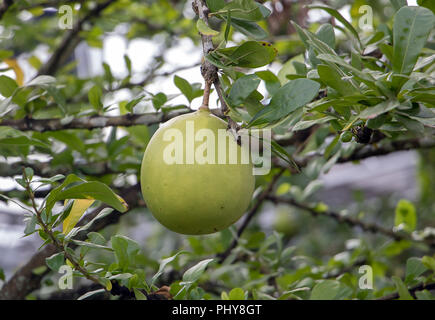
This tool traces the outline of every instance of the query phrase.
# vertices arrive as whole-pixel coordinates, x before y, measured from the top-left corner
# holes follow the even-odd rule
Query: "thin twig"
[[[14,2],[13,0],[3,0],[1,4],[0,5],[0,20],[1,20],[3,16],[10,7],[11,6],[15,3]]]
[[[420,283],[408,289],[409,292],[415,299],[416,297],[415,293],[419,291],[428,290],[435,290],[435,283],[423,284],[425,283]],[[395,292],[379,298],[376,300],[394,300],[399,298],[400,296],[398,292]]]
[[[62,40],[60,44],[52,54],[48,61],[39,69],[37,75],[51,75],[55,74],[58,68],[68,57],[74,48],[78,45],[79,41],[79,35],[82,30],[85,23],[97,17],[110,5],[117,0],[109,0],[102,3],[97,4],[96,7],[91,10],[82,18],[78,20],[71,30]]]
[[[221,106],[222,113],[226,118],[228,122],[228,128],[235,137],[238,137],[239,126],[232,118],[228,116],[229,109],[225,99],[224,95],[217,72],[218,72],[217,67],[212,64],[207,60],[204,59],[202,66],[201,71],[206,83],[211,82],[214,86],[218,95]],[[209,25],[208,19],[208,15],[210,11],[206,4],[203,0],[193,0],[192,4],[194,11],[198,14],[199,19],[203,20],[206,25]],[[207,35],[201,34],[201,37],[204,57],[210,52],[215,49],[213,44],[212,37]]]
[[[240,226],[237,231],[237,236],[230,245],[224,252],[217,255],[221,264],[230,254],[234,248],[238,245],[239,239],[244,231],[247,227],[252,219],[256,215],[262,204],[273,190],[274,187],[278,180],[285,171],[285,169],[281,169],[273,178],[269,184],[266,189],[263,190],[258,196],[255,203],[252,207],[247,213],[243,222]]]
[[[381,234],[388,237],[392,238],[396,241],[407,240],[426,244],[432,248],[435,248],[435,242],[427,240],[427,241],[414,238],[410,234],[396,232],[392,229],[388,228],[375,224],[362,221],[356,218],[342,215],[340,213],[329,210],[319,212],[315,208],[305,204],[301,203],[290,198],[273,196],[267,196],[267,200],[269,200],[275,203],[284,203],[298,208],[304,210],[308,212],[314,216],[325,216],[333,219],[341,223],[344,223],[352,227],[360,227],[362,230],[376,234]]]

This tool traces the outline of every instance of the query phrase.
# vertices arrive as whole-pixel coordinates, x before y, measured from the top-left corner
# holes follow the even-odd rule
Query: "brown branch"
[[[427,149],[435,147],[435,141],[434,137],[424,137],[420,138],[416,138],[403,140],[394,140],[383,143],[379,146],[371,145],[367,145],[359,149],[354,152],[348,157],[341,157],[338,161],[339,163],[359,160],[364,159],[369,157],[385,155],[394,152],[398,151],[402,151],[414,149]]]
[[[166,121],[179,115],[194,111],[186,109],[164,113],[160,112],[137,114],[128,114],[120,116],[94,116],[75,118],[70,123],[63,124],[61,118],[39,119],[32,119],[26,118],[17,120],[5,119],[0,122],[0,126],[8,126],[21,131],[35,131],[39,132],[54,131],[69,129],[86,129],[90,130],[98,128],[117,126],[151,125]]]
[[[423,284],[425,283],[420,283],[408,289],[409,292],[415,299],[416,297],[415,293],[418,291],[429,290],[435,290],[435,283]],[[379,298],[376,300],[394,300],[399,298],[400,296],[398,292],[395,292]]]
[[[235,136],[239,128],[238,124],[228,116],[229,109],[225,99],[224,95],[217,72],[218,72],[217,67],[212,64],[208,61],[204,59],[202,64],[201,71],[202,74],[206,83],[213,83],[219,98],[221,105],[222,114],[225,116],[228,122],[228,128]],[[208,15],[210,11],[206,4],[203,0],[193,0],[192,5],[193,9],[200,19],[203,20],[206,25],[209,25],[208,19]],[[207,35],[201,34],[202,45],[203,49],[203,55],[206,56],[207,54],[215,49],[213,44],[212,37]]]
[[[113,169],[108,162],[103,162],[83,163],[77,162],[72,164],[71,166],[67,165],[53,167],[50,161],[45,162],[37,161],[19,161],[11,163],[0,162],[0,177],[12,177],[16,175],[21,175],[23,167],[31,167],[34,171],[35,175],[42,177],[50,177],[59,174],[67,175],[71,173],[77,173],[81,175],[96,176],[103,176],[109,174],[118,174],[127,173],[126,169],[122,171]],[[123,163],[123,165],[137,166],[141,165],[138,163]]]
[[[41,274],[34,274],[33,270],[39,267],[47,265],[45,259],[56,253],[56,246],[49,244],[32,256],[29,261],[19,268],[15,273],[3,286],[0,291],[0,300],[18,300],[25,299],[26,296],[32,292],[40,288],[41,280],[50,272],[47,270]],[[89,229],[78,234],[74,239],[77,240],[85,240],[89,232],[97,232],[112,224],[116,224],[123,215],[129,212],[121,213],[114,210],[111,214],[95,222]],[[130,210],[138,206],[142,206],[144,204],[138,200],[142,199],[138,194],[140,186],[136,185],[125,189],[127,190],[119,195],[128,203]],[[105,206],[101,206],[101,207],[88,214],[80,221],[79,225],[84,225],[93,219]]]
[[[47,0],[47,1],[36,3],[32,3],[22,7],[19,7],[20,10],[30,10],[41,7],[46,8],[53,7],[57,7],[65,4],[72,5],[75,3],[82,3],[86,1],[87,0],[66,0],[62,1],[56,0]]]
[[[0,176],[9,177],[21,174],[23,167],[31,167],[37,176],[47,177],[59,174],[67,174],[73,172],[79,173],[85,175],[96,176],[100,176],[108,174],[119,174],[126,173],[111,168],[108,163],[104,162],[88,163],[75,163],[72,168],[68,167],[61,167],[53,168],[50,162],[21,162],[7,163],[0,162]],[[380,156],[399,151],[417,149],[431,148],[435,147],[435,139],[432,141],[427,138],[404,140],[386,143],[385,149],[382,145],[381,147],[367,146],[356,150],[351,156],[344,158],[339,158],[337,162],[342,163],[364,159],[373,156]],[[314,156],[310,156],[306,158],[296,161],[300,167],[305,167]],[[287,163],[282,163],[281,159],[274,157],[272,162],[279,167],[288,167]],[[286,145],[289,140],[275,140],[281,145]],[[211,109],[214,114],[221,117],[219,109]],[[127,116],[120,116],[123,121],[125,120]],[[125,126],[130,125],[126,122]]]
[[[432,137],[424,137],[420,138],[415,138],[392,141],[386,141],[379,145],[365,145],[362,147],[356,149],[350,156],[338,158],[337,163],[342,163],[362,160],[370,157],[386,155],[394,152],[411,150],[416,149],[430,149],[435,147],[435,139]],[[323,154],[316,153],[300,159],[295,160],[299,167],[306,167],[311,160],[322,155]],[[274,164],[279,167],[288,167],[288,164],[278,158],[274,159]],[[283,145],[289,144],[287,139],[283,141]],[[275,141],[281,145],[280,139]]]
[[[245,218],[240,226],[237,231],[237,236],[232,242],[228,248],[222,253],[218,254],[217,257],[221,263],[228,257],[234,248],[238,245],[239,239],[242,234],[258,211],[263,203],[273,190],[274,187],[280,177],[284,173],[285,169],[281,169],[273,178],[267,187],[267,188],[262,191],[258,196],[255,203],[245,216]]]
[[[0,20],[1,20],[3,16],[10,7],[11,6],[15,3],[14,2],[13,0],[3,0],[1,4],[0,5]]]
[[[80,41],[79,35],[82,30],[85,23],[97,17],[101,14],[103,10],[116,1],[117,0],[110,0],[98,4],[84,16],[80,19],[76,23],[71,30],[62,40],[60,44],[53,53],[49,59],[38,71],[38,75],[51,75],[55,74],[59,66],[67,59],[70,54]]]
[[[370,232],[376,234],[381,234],[385,236],[389,237],[396,241],[407,240],[426,244],[432,248],[435,248],[435,241],[417,239],[406,233],[399,232],[395,232],[394,230],[372,223],[365,222],[355,218],[347,216],[341,215],[340,213],[329,210],[319,212],[315,208],[305,204],[301,203],[290,198],[273,196],[267,196],[267,200],[269,200],[275,203],[283,203],[304,210],[308,212],[314,216],[325,216],[333,219],[340,223],[344,223],[352,227],[360,227],[363,231]]]
[[[347,266],[335,272],[331,272],[324,275],[323,278],[325,279],[329,279],[336,278],[346,273],[351,272],[354,268],[359,267],[367,263],[367,259],[366,258],[363,258],[359,259],[350,265]]]

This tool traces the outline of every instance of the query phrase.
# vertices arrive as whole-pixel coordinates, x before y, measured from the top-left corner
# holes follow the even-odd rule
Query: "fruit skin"
[[[178,233],[194,235],[214,233],[226,228],[237,221],[247,209],[251,200],[255,185],[255,180],[252,163],[246,164],[240,164],[240,146],[237,145],[238,151],[238,162],[234,164],[228,164],[228,146],[227,148],[227,164],[217,164],[218,146],[218,129],[226,129],[227,125],[224,121],[214,116],[207,110],[200,110],[193,113],[179,116],[168,121],[157,130],[151,139],[144,154],[141,169],[141,182],[142,193],[146,203],[153,215],[158,221],[169,229]],[[215,134],[215,151],[216,159],[215,164],[186,164],[185,152],[186,148],[186,124],[187,120],[193,120],[195,133],[202,128],[211,129]],[[184,160],[183,164],[167,164],[163,159],[163,150],[175,140],[163,141],[164,132],[172,128],[178,129],[183,135],[183,152]],[[227,144],[236,144],[235,140],[231,137],[227,140]],[[195,150],[203,141],[195,142]]]

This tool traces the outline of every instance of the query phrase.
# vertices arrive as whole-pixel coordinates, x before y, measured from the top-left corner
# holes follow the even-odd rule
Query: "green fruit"
[[[275,219],[273,223],[273,227],[275,231],[282,233],[287,237],[291,237],[297,233],[299,227],[298,220],[294,213],[290,208],[286,207],[278,206],[275,213]]]
[[[149,142],[144,155],[141,168],[141,183],[142,193],[146,203],[155,218],[170,230],[184,234],[207,234],[216,232],[226,228],[237,221],[243,214],[249,205],[254,190],[255,182],[252,163],[241,163],[241,155],[242,149],[226,131],[227,125],[224,121],[216,117],[206,110],[200,110],[193,113],[179,116],[168,121],[157,130]],[[219,148],[219,128],[226,136],[226,148]],[[229,151],[232,146],[237,152],[237,162],[229,163]],[[197,137],[198,131],[203,132],[211,132],[213,136],[202,139]],[[206,156],[209,161],[201,164],[201,155]],[[226,157],[221,156],[221,162],[218,155],[225,150]],[[193,146],[195,157],[192,153],[192,149],[187,149],[188,145]],[[205,150],[200,147],[207,146],[211,147]],[[181,156],[177,160],[177,154]]]
[[[350,142],[353,136],[351,132],[347,131],[346,131],[341,134],[340,139],[343,142]]]

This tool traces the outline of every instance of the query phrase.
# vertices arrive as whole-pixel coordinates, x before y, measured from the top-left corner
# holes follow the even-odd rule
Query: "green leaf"
[[[204,35],[209,36],[215,36],[219,34],[219,32],[209,27],[202,19],[198,19],[197,22],[196,26],[199,32]]]
[[[322,117],[317,119],[307,120],[297,122],[295,126],[292,129],[292,131],[297,131],[306,129],[316,124],[320,124],[328,122],[334,119],[336,119],[336,117],[330,116],[325,116],[327,117]]]
[[[88,248],[102,250],[113,251],[115,250],[111,248],[106,246],[86,241],[75,240],[71,240],[71,242],[79,246],[86,247]]]
[[[245,293],[243,289],[241,288],[234,288],[229,292],[228,296],[228,300],[245,300]]]
[[[26,221],[26,226],[24,232],[25,235],[29,235],[35,232],[36,223],[37,223],[36,215],[33,215],[29,218],[25,218],[28,219],[24,221]]]
[[[117,262],[121,269],[126,270],[129,266],[133,264],[136,256],[140,250],[140,246],[136,242],[129,238],[125,236],[120,235],[116,235],[111,237],[111,241],[113,250],[114,250]]]
[[[102,94],[102,90],[101,89],[98,85],[94,85],[89,91],[88,93],[88,97],[89,101],[94,108],[94,109],[99,110],[103,107],[103,105],[101,101]]]
[[[312,290],[310,298],[310,300],[332,300],[336,298],[340,290],[340,282],[339,282],[335,280],[325,280],[316,284]]]
[[[392,5],[395,11],[397,11],[402,7],[407,5],[407,1],[405,0],[390,0],[390,2]]]
[[[249,95],[255,90],[256,90],[261,81],[256,74],[246,75],[241,77],[236,80],[232,86],[228,97],[228,101],[231,105],[236,106],[242,104]]]
[[[417,0],[418,5],[422,7],[425,7],[429,9],[435,14],[435,2],[432,0]]]
[[[362,111],[359,115],[359,118],[364,119],[371,119],[396,108],[401,104],[396,100],[388,100],[383,102],[382,102],[374,106],[368,107]]]
[[[34,173],[33,169],[29,167],[26,167],[24,170],[24,172],[26,176],[28,181],[31,181],[33,177]]]
[[[22,146],[31,145],[47,149],[50,149],[50,146],[44,142],[40,140],[32,138],[30,138],[24,135],[21,136],[2,139],[0,139],[0,146],[3,145],[7,145]]]
[[[316,36],[322,41],[328,45],[331,49],[335,49],[335,35],[333,26],[331,24],[325,23],[327,24],[322,24],[316,32]]]
[[[18,87],[18,84],[11,78],[4,75],[1,75],[0,78],[0,94],[4,96],[5,97],[11,97],[15,91]]]
[[[63,191],[56,196],[56,201],[60,200],[69,199],[93,199],[101,201],[111,206],[117,210],[121,212],[126,212],[127,208],[126,204],[105,184],[97,181],[93,181],[80,184],[69,188]]]
[[[272,62],[277,54],[277,50],[270,44],[266,42],[247,41],[239,46],[226,48],[225,49],[217,50],[216,53],[221,54],[225,60],[229,60],[224,63],[228,66],[235,66],[249,68],[255,68],[263,66],[268,64]]]
[[[175,260],[178,256],[178,255],[187,253],[187,251],[179,251],[174,255],[172,256],[161,260],[159,268],[157,273],[153,276],[151,281],[151,285],[155,283],[155,282],[160,276],[163,272],[166,266],[171,262]]]
[[[271,12],[266,8],[260,4],[252,0],[234,0],[230,2],[220,10],[216,13],[226,14],[229,11],[231,11],[231,16],[237,19],[249,21],[257,21],[262,20],[267,17]]]
[[[232,59],[237,61],[237,66],[242,67],[251,68],[255,68],[263,66],[268,64],[272,62],[277,54],[277,50],[271,46],[271,44],[264,42],[247,41],[237,48],[231,56]]]
[[[131,59],[127,56],[129,55],[124,54],[124,59],[128,73],[131,74],[132,70],[132,66]]]
[[[429,256],[423,256],[422,260],[421,261],[427,268],[433,270],[431,271],[435,271],[435,259]]]
[[[407,260],[406,265],[406,275],[405,282],[407,282],[414,279],[419,276],[427,270],[429,269],[422,263],[422,259],[413,257]]]
[[[195,265],[187,270],[183,275],[183,282],[189,283],[193,283],[199,279],[200,277],[204,272],[208,264],[212,262],[215,259],[207,259],[199,262]]]
[[[78,232],[82,231],[87,230],[97,221],[102,218],[108,215],[113,212],[113,209],[111,208],[105,208],[99,212],[98,215],[85,225],[80,227],[76,227],[71,230],[66,236],[65,238],[68,239],[70,239],[75,236]],[[88,236],[89,237],[91,233],[89,233]]]
[[[127,206],[125,202],[111,190],[108,186],[103,183],[95,181],[90,182],[86,182],[82,179],[72,174],[70,174],[61,185],[50,192],[46,199],[46,207],[49,212],[56,201],[68,199],[90,199],[99,200],[111,206],[120,212],[124,212],[127,210]],[[73,183],[77,183],[80,183],[69,188],[63,189],[67,186]]]
[[[296,55],[298,56],[293,57],[283,64],[282,68],[280,70],[277,75],[278,79],[280,80],[281,84],[284,84],[288,82],[288,80],[286,76],[289,75],[297,74],[295,63],[296,62],[304,63],[304,58],[303,54]]]
[[[48,267],[52,270],[56,272],[58,272],[59,268],[63,265],[64,265],[65,261],[64,253],[63,252],[61,253],[57,253],[53,255],[48,258],[46,258],[46,263]]]
[[[259,71],[255,73],[258,77],[264,81],[267,89],[270,95],[274,95],[279,89],[281,86],[280,80],[279,79],[275,74],[268,70],[263,70],[265,71]]]
[[[394,282],[397,290],[399,294],[399,300],[414,300],[410,293],[409,292],[407,287],[399,277],[395,276],[393,276],[392,279]]]
[[[418,300],[433,300],[435,299],[433,295],[427,290],[422,290],[424,291],[416,291],[415,294]]]
[[[346,96],[352,94],[358,93],[358,90],[347,80],[342,78],[342,77],[336,70],[332,68],[327,65],[319,64],[317,67],[318,75],[319,73],[320,80],[328,86],[334,89],[343,96]]]
[[[255,22],[245,21],[237,19],[231,18],[231,25],[238,31],[247,36],[256,40],[262,40],[268,37],[268,33],[256,23]]]
[[[166,95],[165,94],[160,92],[160,93],[157,94],[153,96],[152,101],[153,105],[156,110],[160,109],[167,101],[168,100]]]
[[[218,11],[224,7],[226,3],[225,4],[225,0],[206,0],[207,6],[209,8],[211,12],[215,12]]]
[[[393,36],[393,61],[392,59],[393,70],[395,73],[409,75],[412,71],[417,61],[419,55],[425,44],[430,31],[434,28],[435,18],[434,14],[428,9],[421,7],[402,7],[396,14],[394,19]]]
[[[368,87],[373,89],[377,91],[379,90],[375,83],[376,80],[368,73],[359,70],[355,68],[350,64],[348,63],[343,59],[335,55],[329,54],[320,54],[316,57],[319,59],[327,62],[331,62],[340,66],[346,69],[352,73],[354,77],[365,83]]]
[[[0,60],[3,60],[9,58],[13,56],[14,52],[10,50],[0,50]]]
[[[409,200],[401,199],[398,203],[395,210],[395,228],[399,227],[406,231],[411,232],[415,230],[417,223],[417,216],[416,211],[414,206]]]
[[[174,78],[174,83],[177,87],[183,94],[188,100],[190,103],[193,99],[193,91],[192,87],[188,81],[180,77],[175,75]]]
[[[325,11],[334,17],[339,21],[354,35],[356,39],[360,42],[360,40],[359,36],[357,32],[354,28],[338,11],[333,8],[327,6],[317,5],[311,5],[307,8],[314,9],[320,9]]]
[[[84,300],[92,296],[100,293],[104,293],[105,291],[105,289],[99,289],[97,290],[91,291],[84,294],[77,298],[77,300]]]
[[[317,94],[320,86],[317,82],[307,79],[297,79],[289,82],[279,89],[272,98],[270,104],[264,108],[258,113],[256,114],[249,124],[249,126],[258,125],[271,122],[282,118],[305,105],[313,99]]]
[[[398,114],[396,114],[395,117],[398,121],[404,125],[409,131],[413,131],[421,135],[425,134],[424,133],[424,125],[420,122],[406,116],[402,116]]]
[[[56,78],[46,75],[42,75],[33,79],[33,80],[26,84],[27,88],[29,86],[41,86],[55,84],[56,82]]]
[[[133,288],[136,300],[147,300],[147,298],[139,289],[135,288]]]

